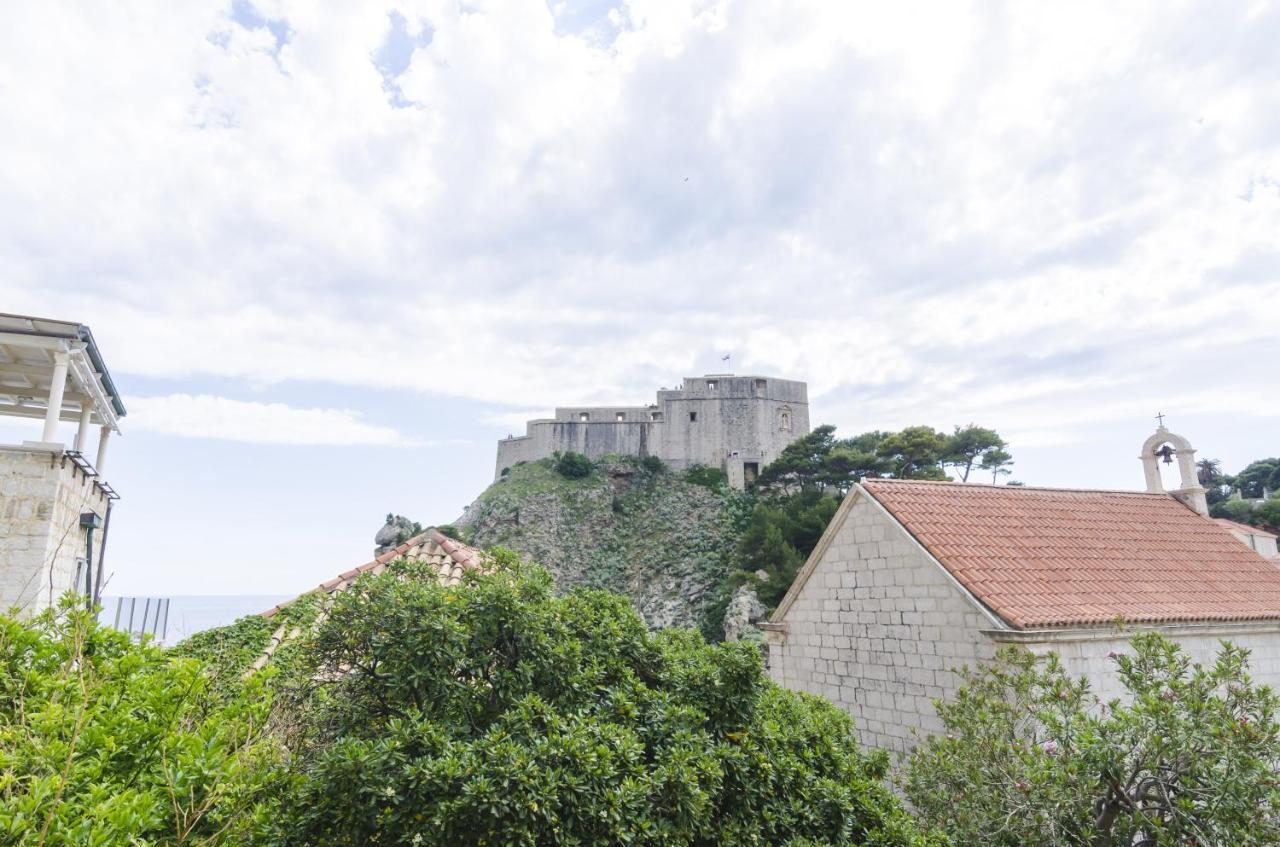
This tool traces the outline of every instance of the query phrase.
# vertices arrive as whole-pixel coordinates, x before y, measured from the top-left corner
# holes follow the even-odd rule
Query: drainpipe
[[[93,566],[93,530],[103,526],[103,519],[94,512],[90,511],[80,514],[80,526],[86,528],[86,551],[85,556],[86,564],[85,583],[87,607],[91,610],[95,602],[94,593]]]
[[[105,517],[103,524],[101,542],[101,550],[92,595],[92,601],[94,605],[100,602],[100,594],[102,586],[105,554],[114,499],[108,499]]]

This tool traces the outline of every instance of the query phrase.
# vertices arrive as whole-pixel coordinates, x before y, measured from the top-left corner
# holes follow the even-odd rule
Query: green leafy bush
[[[646,471],[652,474],[658,474],[666,471],[667,466],[663,460],[656,456],[645,456],[640,461],[640,466]]]
[[[689,482],[713,490],[720,490],[728,484],[727,476],[720,469],[705,465],[698,465],[690,466],[684,473],[684,477]]]
[[[1280,789],[1276,788],[1280,754],[1279,698],[1266,687],[1252,685],[1246,669],[1247,652],[1225,643],[1212,667],[1196,665],[1172,642],[1150,632],[1132,638],[1132,654],[1114,656],[1128,697],[1103,705],[1090,695],[1088,683],[1070,678],[1054,656],[1042,659],[1011,649],[1002,652],[996,665],[969,674],[953,702],[938,704],[945,731],[918,746],[905,763],[903,784],[907,796],[925,823],[947,832],[957,846],[1080,845],[1126,847],[1137,845],[1272,845],[1280,843]]]
[[[16,845],[240,845],[252,843],[264,832],[280,777],[276,746],[265,731],[271,700],[260,679],[249,679],[236,697],[214,698],[198,661],[170,657],[156,646],[132,644],[126,635],[99,626],[95,615],[78,607],[69,596],[60,607],[27,621],[0,616],[0,843]]]
[[[589,458],[582,454],[574,452],[567,452],[558,455],[555,459],[554,470],[562,476],[572,479],[583,478],[589,475],[593,468],[593,463]]]
[[[281,828],[284,843],[300,845],[640,845],[923,844],[910,820],[883,784],[887,758],[858,751],[848,716],[818,698],[783,690],[766,680],[758,653],[749,645],[708,645],[692,632],[675,630],[652,635],[624,597],[585,590],[557,599],[545,571],[522,568],[510,554],[500,554],[500,572],[451,588],[413,577],[416,565],[402,563],[380,577],[362,578],[338,599],[315,638],[314,691],[305,733],[294,754],[302,773]]]

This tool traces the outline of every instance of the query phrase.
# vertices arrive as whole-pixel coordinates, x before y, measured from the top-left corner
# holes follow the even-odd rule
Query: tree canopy
[[[60,606],[27,621],[0,616],[0,843],[57,847],[136,844],[240,845],[260,842],[272,819],[281,778],[279,743],[266,732],[272,697],[261,676],[239,683],[233,696],[216,696],[199,661],[171,656],[156,646],[132,644],[127,635],[98,625],[97,618],[69,593]]]
[[[451,589],[412,574],[417,566],[403,563],[382,576],[363,578],[340,596],[315,637],[307,720],[293,754],[301,774],[281,828],[285,845],[634,844],[638,845],[841,844],[911,845],[927,843],[883,783],[887,758],[858,750],[849,718],[826,701],[781,689],[766,679],[758,651],[747,644],[709,645],[689,630],[651,633],[624,598],[594,590],[554,597],[548,575],[502,555],[499,570]]]
[[[1275,782],[1280,763],[1280,699],[1269,688],[1252,684],[1246,668],[1247,651],[1225,644],[1213,664],[1195,664],[1176,644],[1153,632],[1133,636],[1129,653],[1112,655],[1127,696],[1104,705],[1097,702],[1086,680],[1070,677],[1054,655],[1042,657],[1008,647],[993,665],[965,674],[966,683],[951,701],[937,705],[945,730],[917,747],[905,763],[902,787],[924,823],[947,833],[956,845],[1132,847],[1136,845],[1268,845],[1280,843],[1280,795]]]
[[[992,472],[993,480],[1009,473],[1007,467],[1013,463],[1005,441],[993,430],[973,424],[955,427],[951,436],[926,426],[912,426],[898,432],[870,431],[848,438],[837,438],[835,426],[821,425],[784,449],[778,459],[764,468],[752,489],[758,500],[740,535],[737,552],[739,572],[730,579],[733,584],[750,582],[766,607],[776,606],[836,512],[841,498],[860,479],[883,477],[938,480],[947,479],[946,468],[951,467],[965,480],[974,469]]]

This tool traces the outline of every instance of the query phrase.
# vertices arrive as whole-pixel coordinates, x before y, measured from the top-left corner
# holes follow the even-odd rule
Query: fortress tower
[[[733,487],[742,489],[791,442],[807,434],[810,430],[806,383],[769,377],[713,374],[685,379],[680,389],[657,391],[656,403],[646,406],[606,407],[558,407],[553,418],[528,421],[525,435],[498,441],[496,478],[517,462],[538,460],[559,452],[579,452],[593,459],[609,454],[643,457],[656,456],[676,470],[702,464],[723,469]]]

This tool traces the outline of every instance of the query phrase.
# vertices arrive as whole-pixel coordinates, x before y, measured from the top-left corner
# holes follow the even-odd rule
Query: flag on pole
[[[721,361],[729,361],[731,357],[731,354],[726,354],[722,357]]]

